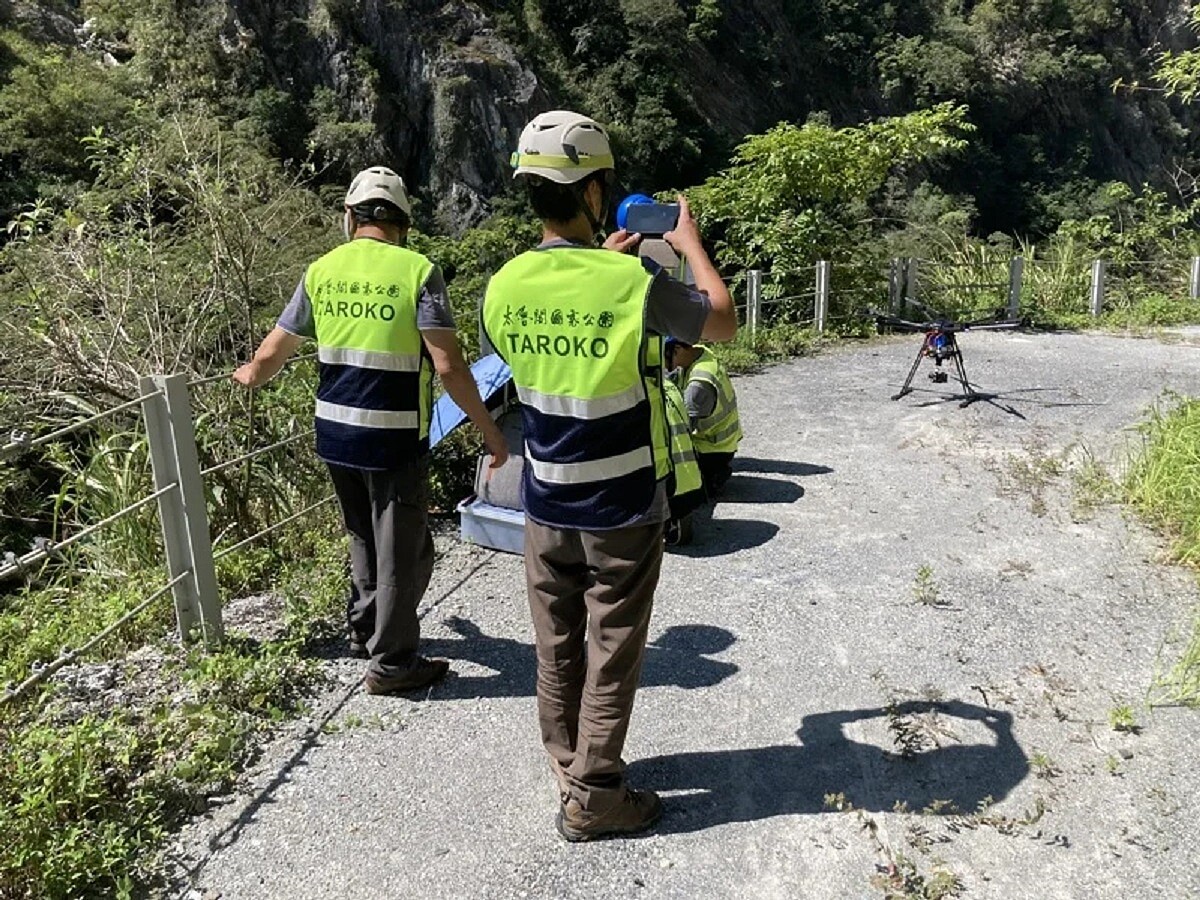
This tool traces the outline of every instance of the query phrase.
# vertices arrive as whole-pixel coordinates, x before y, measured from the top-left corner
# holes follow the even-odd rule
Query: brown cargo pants
[[[429,489],[427,456],[403,467],[386,471],[365,470],[327,464],[350,539],[350,558],[355,597],[347,612],[351,630],[364,638],[371,657],[368,670],[383,677],[405,674],[417,663],[420,625],[416,611],[431,579],[435,553],[428,522]]]
[[[663,554],[662,524],[593,532],[553,528],[527,519],[525,527],[525,566],[537,654],[537,701],[543,744],[564,775],[572,796],[588,811],[601,810],[622,800],[624,786],[623,750],[641,670],[653,600]]]

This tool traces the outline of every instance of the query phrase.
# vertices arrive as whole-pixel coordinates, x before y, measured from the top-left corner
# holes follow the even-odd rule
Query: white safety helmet
[[[346,195],[345,202],[346,207],[353,207],[374,201],[387,201],[399,208],[407,216],[411,216],[411,203],[403,180],[391,168],[376,166],[364,170],[358,173],[353,180]]]
[[[569,111],[558,110],[540,114],[527,124],[519,139],[517,151],[512,154],[511,162],[514,167],[514,177],[522,175],[536,175],[561,184],[572,184],[595,172],[614,169],[614,161],[606,130],[591,118]]]

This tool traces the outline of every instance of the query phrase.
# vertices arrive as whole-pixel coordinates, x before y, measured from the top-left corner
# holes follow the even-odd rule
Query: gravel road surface
[[[177,896],[200,898],[855,898],[883,897],[882,878],[916,896],[951,884],[969,898],[1200,898],[1200,712],[1144,706],[1154,674],[1179,651],[1172,638],[1192,620],[1198,595],[1194,576],[1163,562],[1163,545],[1118,507],[1096,503],[1095,465],[1118,469],[1138,435],[1130,429],[1165,388],[1200,395],[1200,350],[1186,333],[1153,340],[1098,335],[970,333],[960,338],[969,374],[993,399],[962,408],[920,372],[915,393],[892,403],[920,340],[912,337],[846,346],[736,380],[746,435],[728,492],[690,547],[667,556],[659,589],[641,690],[627,748],[631,781],[663,792],[667,810],[658,832],[640,839],[567,846],[553,831],[556,796],[536,727],[533,654],[520,559],[443,539],[444,555],[424,605],[428,652],[452,658],[453,676],[420,699],[369,697],[358,686],[362,663],[330,659],[333,688],[316,701],[314,714],[277,739],[247,778],[244,792],[195,821],[179,839]],[[1109,711],[1132,705],[1140,733],[1113,731]]]

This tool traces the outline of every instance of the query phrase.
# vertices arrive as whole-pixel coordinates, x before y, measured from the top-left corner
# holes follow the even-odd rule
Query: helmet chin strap
[[[602,243],[606,235],[605,228],[605,221],[607,217],[609,188],[601,182],[601,215],[599,219],[593,213],[586,197],[586,187],[576,187],[576,194],[579,203],[592,231],[593,243],[598,245]]]

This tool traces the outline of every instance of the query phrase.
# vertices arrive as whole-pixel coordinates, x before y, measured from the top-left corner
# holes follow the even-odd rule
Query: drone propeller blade
[[[881,325],[906,329],[912,331],[925,331],[930,327],[929,323],[921,323],[907,320],[891,314],[872,310],[872,314],[876,321],[877,325]]]

